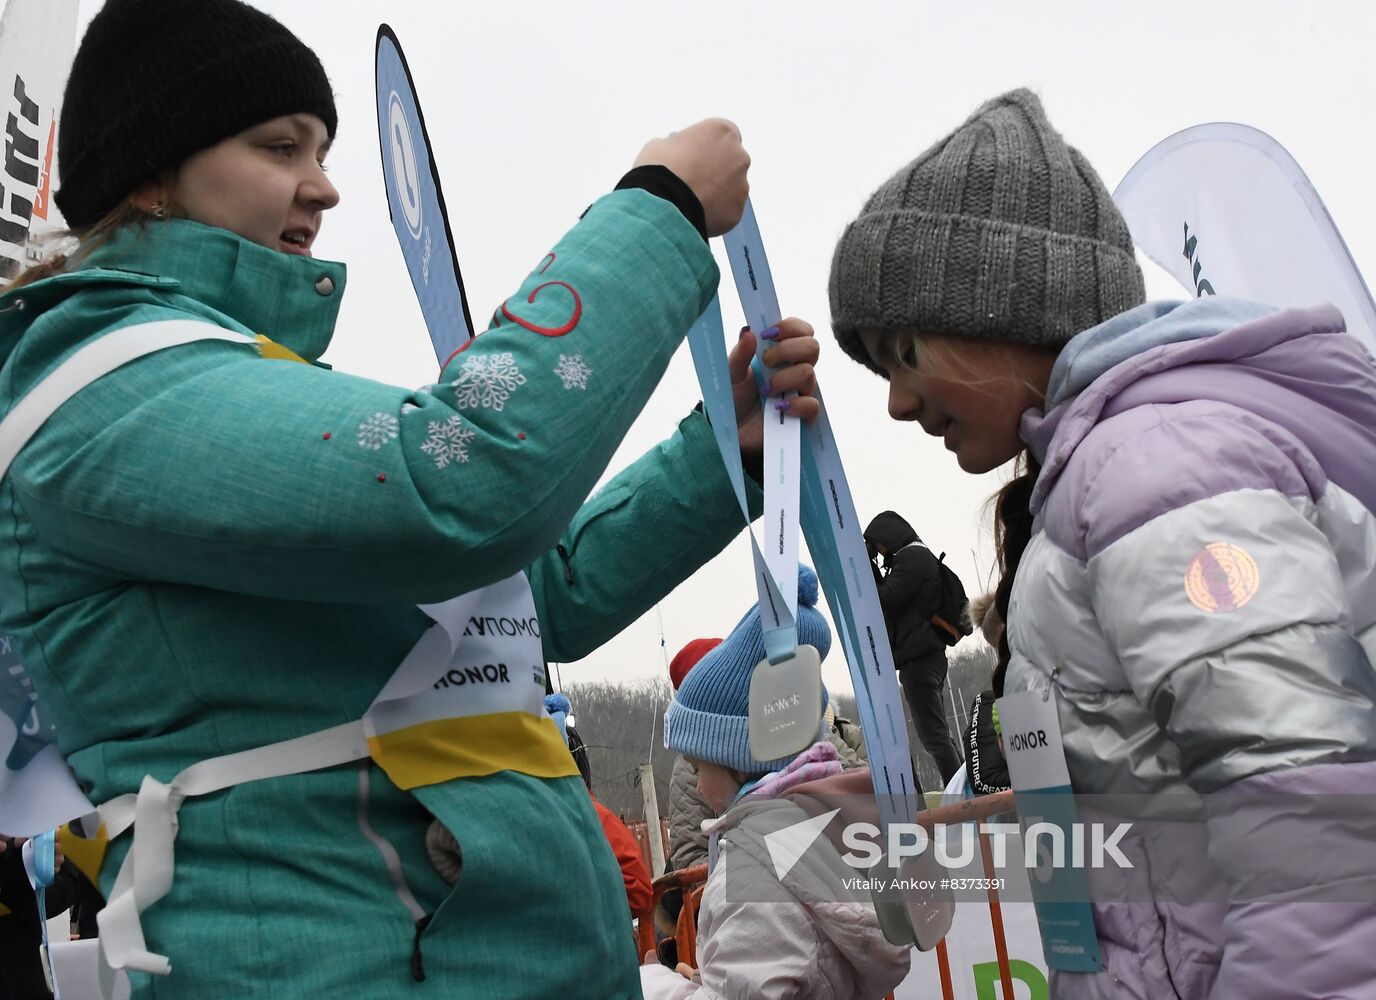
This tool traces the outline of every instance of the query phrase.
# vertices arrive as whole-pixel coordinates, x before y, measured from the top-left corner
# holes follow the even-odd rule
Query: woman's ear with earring
[[[160,221],[168,219],[171,213],[169,208],[170,198],[169,184],[163,177],[146,181],[129,194],[128,202],[137,210]]]

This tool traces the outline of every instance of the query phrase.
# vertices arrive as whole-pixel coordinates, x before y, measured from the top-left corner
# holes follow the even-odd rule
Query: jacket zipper
[[[400,857],[394,846],[373,827],[368,816],[368,802],[370,794],[370,759],[358,763],[359,779],[359,795],[357,811],[357,820],[361,833],[378,851],[382,858],[397,897],[410,913],[415,925],[415,929],[410,964],[413,979],[419,983],[426,979],[421,948],[421,937],[431,918],[420,905],[407,883]]]
[[[411,962],[411,970],[414,981],[423,982],[426,978],[421,947],[421,936],[431,920],[431,915],[425,915],[416,921]]]

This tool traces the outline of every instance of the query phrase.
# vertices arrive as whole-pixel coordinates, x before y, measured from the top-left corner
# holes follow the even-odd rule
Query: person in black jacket
[[[883,511],[871,521],[864,534],[871,560],[882,558],[883,571],[872,562],[896,666],[919,738],[938,766],[944,782],[948,782],[962,764],[962,756],[948,730],[942,692],[947,676],[946,648],[971,630],[964,620],[965,592],[958,578],[920,539],[908,522],[893,511]]]

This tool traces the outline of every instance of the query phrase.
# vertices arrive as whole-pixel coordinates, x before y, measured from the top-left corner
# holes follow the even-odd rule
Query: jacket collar
[[[1028,505],[1037,516],[1078,445],[1101,420],[1128,405],[1180,401],[1170,381],[1152,378],[1172,370],[1199,365],[1230,365],[1244,371],[1268,367],[1264,355],[1313,329],[1343,329],[1342,318],[1330,305],[1282,312],[1270,306],[1213,296],[1183,303],[1148,303],[1077,335],[1066,347],[1053,370],[1048,391],[1049,412],[1034,408],[1021,415],[1020,434],[1043,467]],[[1311,384],[1321,386],[1328,378],[1315,375]],[[1264,380],[1257,381],[1257,392],[1267,391]]]
[[[343,264],[282,253],[257,245],[226,230],[180,219],[120,230],[110,240],[87,256],[74,276],[99,269],[159,277],[161,286],[175,281],[175,291],[216,310],[255,333],[264,335],[312,363],[324,353],[332,336],[346,282],[346,269]]]

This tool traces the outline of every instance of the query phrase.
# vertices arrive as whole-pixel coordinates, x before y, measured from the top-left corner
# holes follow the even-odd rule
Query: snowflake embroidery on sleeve
[[[357,429],[357,440],[360,447],[370,450],[379,450],[387,443],[398,436],[399,424],[398,418],[380,411],[375,413],[360,424]]]
[[[470,356],[464,363],[460,373],[453,383],[458,407],[462,409],[482,407],[501,411],[513,391],[527,382],[509,351],[491,354]]]
[[[575,388],[587,390],[588,377],[593,373],[591,369],[585,362],[580,352],[569,356],[560,353],[558,364],[554,370],[555,374],[559,376],[566,390]]]
[[[428,426],[429,435],[426,441],[420,446],[420,450],[434,458],[437,469],[443,469],[453,462],[467,463],[469,459],[468,444],[476,435],[473,430],[463,427],[461,418],[455,414],[445,421],[429,421]]]

